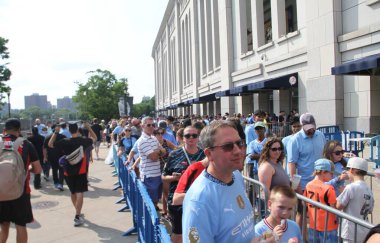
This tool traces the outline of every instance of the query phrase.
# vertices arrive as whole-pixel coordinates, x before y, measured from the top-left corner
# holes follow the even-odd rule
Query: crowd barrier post
[[[358,226],[364,227],[365,228],[370,229],[375,226],[368,222],[358,218],[352,216],[336,209],[331,207],[315,201],[299,194],[296,194],[297,198],[301,201],[303,205],[302,226],[301,232],[305,232],[305,228],[307,227],[307,221],[306,204],[308,203],[314,206],[315,214],[316,219],[318,217],[317,213],[317,209],[322,209],[326,211],[326,215],[325,222],[329,221],[328,220],[329,214],[333,214],[337,216],[339,220],[339,232],[341,231],[342,219],[345,219],[351,221],[355,226],[355,233],[354,231],[355,237],[354,242],[356,243],[357,241],[357,230]],[[325,224],[324,236],[324,240],[323,243],[327,242],[326,241],[327,224]],[[316,224],[317,219],[313,222]],[[338,235],[338,236],[341,241],[340,235]],[[296,208],[295,211],[297,210]]]
[[[247,176],[243,176],[244,180],[245,180],[246,190],[247,193],[252,205],[256,219],[260,220],[264,218],[268,213],[269,212],[267,206],[268,205],[269,193],[265,185],[259,181],[248,177]]]
[[[171,242],[170,237],[164,225],[160,225],[160,219],[157,213],[154,205],[144,185],[136,175],[134,171],[129,171],[128,166],[124,165],[125,155],[120,158],[117,155],[116,145],[113,149],[114,151],[114,158],[115,168],[117,172],[119,185],[123,192],[123,197],[125,201],[125,205],[122,209],[118,210],[120,212],[130,208],[132,215],[133,226],[124,233],[123,236],[127,236],[137,232],[138,238],[138,242],[162,242],[167,243]]]

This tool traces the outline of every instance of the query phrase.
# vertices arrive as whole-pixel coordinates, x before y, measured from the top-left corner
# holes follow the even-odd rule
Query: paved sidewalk
[[[121,196],[121,191],[112,191],[113,185],[117,178],[110,175],[114,168],[104,164],[104,160],[107,156],[108,150],[106,146],[101,145],[100,152],[100,160],[95,161],[90,167],[89,181],[91,185],[88,192],[85,193],[84,203],[82,212],[85,216],[85,226],[77,227],[72,226],[75,212],[71,202],[69,190],[65,184],[65,191],[61,192],[54,189],[51,177],[49,182],[43,181],[42,190],[35,190],[32,186],[32,203],[35,222],[27,225],[28,230],[29,242],[43,243],[48,242],[68,242],[72,243],[95,242],[137,242],[137,236],[135,235],[124,237],[122,235],[125,231],[132,227],[132,216],[130,212],[116,212],[124,205],[115,203]],[[16,242],[16,234],[14,226],[12,224],[9,236],[8,242]]]

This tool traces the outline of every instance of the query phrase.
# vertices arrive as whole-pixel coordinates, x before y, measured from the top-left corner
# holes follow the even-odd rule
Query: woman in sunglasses
[[[182,242],[182,205],[173,205],[172,203],[173,195],[177,187],[178,182],[182,174],[188,167],[190,165],[205,158],[205,155],[202,149],[198,147],[198,142],[199,138],[198,129],[193,126],[189,126],[184,129],[184,136],[183,134],[184,143],[183,147],[178,148],[169,154],[168,160],[163,172],[162,177],[163,182],[170,183],[169,187],[168,202],[168,207],[169,211],[172,221],[172,237],[171,235],[172,242]]]
[[[269,191],[275,186],[286,185],[290,185],[290,180],[283,167],[284,153],[284,146],[279,138],[272,137],[267,139],[267,141],[264,146],[259,160],[259,164],[258,173],[259,181],[263,183]]]
[[[354,154],[350,153],[345,153],[340,142],[335,140],[330,140],[325,144],[323,152],[323,157],[332,161],[335,165],[335,169],[333,178],[328,182],[325,184],[329,184],[333,186],[335,190],[336,194],[338,197],[343,190],[344,188],[344,181],[348,179],[348,174],[346,174],[344,170],[347,164],[345,157],[351,157],[355,156]]]
[[[118,140],[118,150],[117,154],[119,158],[120,157],[124,154],[126,156],[128,156],[129,153],[133,147],[136,142],[136,138],[131,136],[131,129],[128,125],[121,134],[120,132],[120,134]]]

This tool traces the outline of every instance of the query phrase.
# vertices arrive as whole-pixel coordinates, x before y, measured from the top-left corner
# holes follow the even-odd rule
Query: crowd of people
[[[84,194],[88,189],[88,170],[90,161],[99,159],[99,147],[102,141],[111,149],[105,163],[112,164],[113,146],[117,146],[117,153],[129,170],[134,170],[145,186],[152,201],[162,218],[171,224],[171,238],[173,242],[303,242],[303,234],[309,242],[322,242],[326,234],[327,242],[338,242],[338,235],[346,242],[355,242],[355,226],[348,220],[342,220],[342,230],[338,233],[338,222],[335,216],[330,214],[326,225],[325,219],[326,211],[321,209],[314,210],[313,205],[307,204],[309,230],[301,234],[303,205],[296,197],[296,192],[315,201],[343,211],[363,220],[372,212],[374,204],[373,194],[363,179],[369,169],[367,161],[344,151],[339,141],[326,141],[323,133],[317,130],[313,114],[307,113],[300,115],[294,110],[287,117],[283,111],[278,117],[258,110],[246,117],[239,114],[210,116],[150,117],[137,118],[126,117],[106,123],[95,118],[91,124],[67,123],[61,119],[57,124],[49,123],[44,124],[38,119],[24,143],[27,152],[21,151],[26,169],[31,165],[34,176],[34,189],[42,189],[42,180],[49,181],[51,170],[55,189],[64,191],[64,181],[69,188],[75,212],[74,226],[81,226],[84,222],[82,211]],[[26,190],[20,199],[0,203],[1,242],[6,242],[10,222],[15,222],[18,236],[27,237],[25,225],[32,220],[29,181],[29,175],[25,183]],[[267,203],[268,211],[263,213],[261,221],[257,223],[253,206],[253,186],[246,191],[243,174],[262,183],[269,192]],[[3,141],[15,141],[21,134],[19,120],[11,119],[6,122]],[[358,242],[362,242],[369,231],[358,225],[356,235]],[[297,214],[295,221],[288,219],[296,206]],[[26,211],[15,212],[14,205],[21,205]],[[286,125],[291,128],[291,134],[284,133]],[[300,184],[296,185],[296,177],[300,177]],[[158,204],[161,200],[162,209]]]
[[[374,202],[373,193],[369,190],[361,190],[362,194],[358,195],[356,215],[347,207],[354,185],[359,184],[356,174],[360,168],[362,177],[368,171],[368,167],[358,166],[368,162],[357,157],[351,159],[351,164],[346,162],[353,154],[344,152],[339,141],[326,141],[324,135],[316,129],[316,122],[312,114],[306,113],[299,116],[295,110],[287,117],[282,113],[281,123],[288,124],[292,133],[281,138],[271,131],[270,116],[259,109],[246,118],[239,114],[209,117],[207,116],[143,118],[140,123],[127,118],[118,121],[119,126],[132,131],[140,131],[141,135],[135,132],[136,141],[131,149],[125,151],[127,165],[131,164],[130,170],[135,170],[145,185],[162,218],[169,221],[172,227],[171,237],[173,242],[192,242],[197,239],[218,242],[241,242],[258,241],[268,237],[268,242],[281,239],[281,242],[302,242],[301,236],[303,204],[296,200],[295,193],[304,195],[316,201],[342,210],[365,220],[373,208]],[[270,214],[264,214],[262,223],[254,224],[254,211],[251,207],[253,198],[248,198],[252,193],[245,191],[242,173],[263,183],[270,193],[268,204]],[[324,241],[324,210],[318,210],[316,215],[312,209],[306,209],[309,227],[309,231],[304,233],[309,241]],[[338,236],[348,241],[354,241],[354,226],[350,221],[342,220],[343,231],[338,233],[338,225],[334,217],[330,217],[328,223],[327,242],[338,242]],[[284,208],[292,209],[297,205],[296,222],[289,220],[290,213]],[[365,238],[367,229],[358,226],[357,241]],[[299,185],[292,188],[292,182],[295,175],[301,178]],[[114,144],[122,145],[123,131],[119,137],[115,136]],[[268,227],[265,232],[272,232],[271,237],[267,234],[263,234],[263,224]],[[158,203],[161,198],[162,209],[158,208]],[[234,212],[232,216],[226,212]],[[313,220],[317,221],[316,228]],[[352,182],[346,187],[348,181]]]

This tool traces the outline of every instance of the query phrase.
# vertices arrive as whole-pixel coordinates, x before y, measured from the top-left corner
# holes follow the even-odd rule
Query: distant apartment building
[[[74,101],[73,103],[73,100],[67,96],[63,97],[65,98],[57,99],[57,109],[67,109],[71,111],[75,111],[76,109],[76,105]]]
[[[24,97],[25,103],[25,109],[27,109],[33,107],[38,107],[43,110],[46,110],[50,108],[49,104],[47,100],[47,95],[40,95],[37,93],[35,93],[30,96],[26,96]]]

